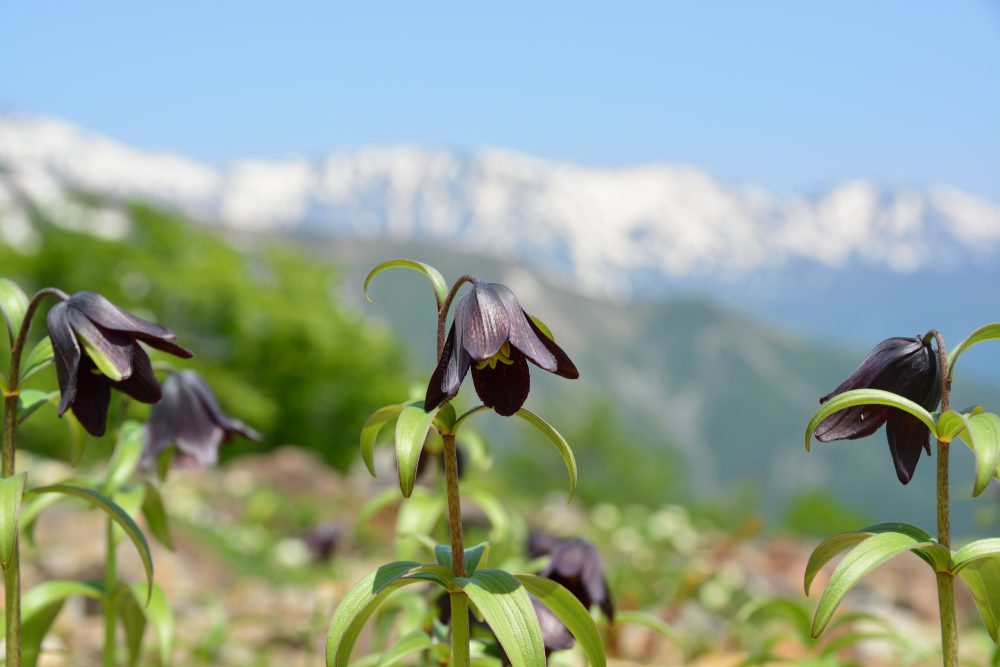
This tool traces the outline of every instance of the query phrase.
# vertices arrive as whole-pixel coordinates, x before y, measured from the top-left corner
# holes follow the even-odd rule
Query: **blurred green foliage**
[[[197,368],[216,391],[225,409],[266,435],[262,443],[235,440],[222,448],[222,458],[291,443],[316,451],[325,461],[344,470],[358,453],[357,432],[373,407],[397,400],[405,393],[403,351],[386,332],[361,322],[337,300],[343,287],[334,268],[281,241],[240,236],[226,238],[205,227],[197,227],[174,214],[144,205],[130,205],[126,210],[130,222],[126,237],[115,241],[62,228],[38,211],[33,222],[40,241],[31,254],[0,246],[1,273],[19,282],[28,293],[50,285],[70,293],[87,289],[100,292],[125,309],[169,326],[196,357],[183,365]],[[21,444],[43,451],[66,452],[65,432],[45,427],[26,430]],[[36,384],[55,387],[54,372],[47,372]],[[35,318],[36,339],[44,328],[44,313]],[[140,415],[145,406],[131,408]]]
[[[862,527],[874,523],[873,519],[865,513],[848,507],[824,490],[817,489],[802,492],[793,497],[785,510],[784,527],[794,534],[822,538],[834,533],[858,530]]]

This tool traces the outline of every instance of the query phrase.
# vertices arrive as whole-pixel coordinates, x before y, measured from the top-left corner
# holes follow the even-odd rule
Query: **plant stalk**
[[[446,434],[442,436],[443,446],[449,527],[452,555],[452,570],[456,577],[467,577],[464,559],[463,528],[462,524],[459,491],[456,444],[454,434]],[[468,600],[463,592],[452,592],[450,595],[451,607],[452,663],[455,667],[467,667],[469,663],[469,639]]]
[[[51,296],[64,301],[69,297],[59,289],[45,288],[36,293],[29,302],[19,330],[10,351],[10,364],[7,393],[4,398],[4,418],[2,452],[0,459],[0,474],[4,479],[13,476],[16,471],[16,436],[18,425],[18,410],[20,387],[20,363],[33,317],[44,297]],[[4,572],[5,608],[5,667],[21,667],[21,588],[19,558],[19,541],[15,534],[14,549],[9,567]]]
[[[114,522],[109,517],[107,521],[106,540],[104,616],[105,630],[103,652],[103,667],[114,667],[115,663],[117,610],[117,589],[118,585],[116,570],[116,550],[114,530]]]
[[[936,574],[940,615],[943,663],[944,667],[958,667],[959,647],[958,643],[954,588],[954,574],[950,572],[940,572]],[[937,520],[938,542],[950,550],[949,466],[950,443],[937,440]],[[941,387],[941,413],[950,409],[951,379],[947,361],[947,353],[941,333],[935,330],[928,333],[936,340]]]
[[[452,655],[450,665],[456,667],[467,667],[470,663],[470,632],[469,621],[468,598],[464,592],[453,592],[449,593],[451,608],[451,621]]]

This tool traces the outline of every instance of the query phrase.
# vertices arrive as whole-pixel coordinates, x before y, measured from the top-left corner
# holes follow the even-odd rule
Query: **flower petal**
[[[106,376],[98,372],[96,366],[90,358],[84,355],[81,359],[78,375],[76,396],[72,406],[73,413],[87,432],[96,437],[100,437],[105,434],[108,408],[110,401],[111,386]]]
[[[905,485],[911,480],[923,450],[929,450],[929,443],[930,431],[920,420],[898,409],[891,408],[887,426],[887,435],[891,454],[896,470],[899,481]]]
[[[857,369],[833,391],[820,399],[822,403],[839,394],[852,389],[865,388],[882,389],[899,393],[894,385],[892,381],[898,372],[899,364],[911,355],[920,351],[924,346],[919,338],[904,338],[896,337],[882,341],[872,350]],[[887,370],[892,377],[885,377]]]
[[[891,408],[887,406],[875,405],[861,405],[836,412],[820,422],[814,432],[814,436],[821,442],[827,442],[846,439],[856,439],[868,436],[876,432],[888,419]]]
[[[69,307],[68,318],[73,330],[87,355],[92,359],[99,370],[113,381],[120,381],[129,377],[132,372],[133,340],[119,332],[100,327],[90,320],[78,309]]]
[[[469,370],[471,362],[470,356],[461,346],[461,340],[456,345],[456,338],[460,338],[461,332],[455,328],[457,323],[453,322],[436,368],[432,375],[425,395],[424,408],[429,411],[441,405],[445,400],[449,400],[457,394],[462,381]]]
[[[215,395],[201,376],[193,371],[187,370],[179,373],[183,386],[199,400],[211,419],[224,430],[224,441],[230,440],[235,434],[239,434],[250,440],[258,441],[263,438],[260,434],[242,422],[226,414],[221,408]]]
[[[161,399],[152,407],[144,435],[144,446],[142,458],[142,466],[147,469],[152,467],[161,453],[175,441],[175,421],[174,416],[179,409],[180,397],[180,387],[174,375],[169,375],[161,384]]]
[[[224,434],[222,428],[213,421],[198,398],[190,392],[182,390],[175,418],[175,443],[180,451],[193,459],[204,468],[213,465],[218,461],[218,448],[222,441]]]
[[[69,322],[68,315],[68,308],[65,302],[60,302],[50,309],[46,317],[46,326],[52,343],[59,387],[61,394],[61,398],[58,408],[58,413],[61,417],[75,400],[77,389],[77,378],[81,357],[80,349]]]
[[[523,353],[538,366],[553,373],[558,365],[556,359],[543,343],[535,329],[530,326],[528,317],[521,307],[512,291],[504,285],[494,283],[489,285],[490,290],[503,306],[509,323],[509,342]]]
[[[92,321],[105,328],[121,332],[144,341],[151,346],[179,357],[186,358],[193,356],[191,352],[173,342],[176,338],[176,334],[166,327],[140,318],[119,308],[103,296],[93,291],[82,291],[71,296],[68,302],[73,308],[77,308]]]
[[[461,345],[471,356],[475,360],[485,360],[495,355],[503,344],[508,340],[511,328],[511,322],[506,308],[496,292],[495,287],[504,287],[491,284],[476,282],[473,287],[457,305],[455,318],[461,333]]]
[[[556,615],[535,596],[529,594],[530,599],[540,627],[544,648],[547,653],[572,648],[575,642],[574,638],[568,629]]]
[[[569,358],[567,354],[550,338],[542,331],[537,326],[525,312],[524,314],[529,325],[538,338],[556,360],[556,368],[552,370],[543,366],[539,365],[547,370],[568,379],[578,379],[579,373],[573,362]]]
[[[151,404],[157,403],[162,397],[160,385],[156,377],[148,356],[139,343],[132,342],[132,374],[121,382],[113,382],[112,386],[140,402]]]
[[[494,369],[487,365],[481,369],[474,366],[471,371],[477,394],[486,406],[493,409],[502,416],[511,416],[522,407],[528,395],[530,387],[530,379],[528,365],[524,354],[512,347],[510,359],[513,363],[496,363]]]

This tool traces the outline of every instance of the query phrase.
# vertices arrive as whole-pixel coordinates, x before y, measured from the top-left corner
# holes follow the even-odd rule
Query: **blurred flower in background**
[[[260,440],[262,436],[250,427],[223,412],[215,396],[202,377],[192,369],[169,374],[162,384],[162,400],[153,407],[146,428],[142,462],[144,466],[151,467],[163,451],[173,444],[177,447],[182,463],[191,463],[202,468],[217,464],[219,446],[237,435],[253,440]]]

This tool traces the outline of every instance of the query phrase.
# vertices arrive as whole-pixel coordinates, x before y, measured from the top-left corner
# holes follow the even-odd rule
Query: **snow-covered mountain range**
[[[174,207],[196,218],[254,231],[295,231],[400,239],[450,239],[466,249],[486,250],[513,258],[543,261],[565,272],[580,286],[605,291],[625,291],[642,279],[706,277],[737,281],[752,273],[802,262],[835,269],[854,265],[900,273],[919,271],[932,261],[959,266],[985,263],[1000,256],[1000,206],[947,185],[889,190],[861,180],[840,184],[822,193],[780,197],[757,188],[726,185],[694,167],[660,164],[613,168],[595,168],[544,160],[497,149],[465,154],[411,147],[373,148],[331,154],[324,159],[244,160],[219,168],[173,154],[141,150],[53,118],[9,114],[0,118],[0,239],[16,246],[30,234],[19,214],[18,191],[41,205],[59,205],[71,189],[97,193],[116,199],[147,199]],[[126,222],[109,210],[102,220],[92,221],[97,233],[112,234]]]

